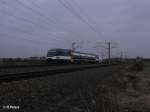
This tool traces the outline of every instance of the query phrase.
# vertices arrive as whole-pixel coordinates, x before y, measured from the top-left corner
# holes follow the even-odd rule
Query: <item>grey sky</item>
[[[148,0],[0,0],[0,57],[15,57],[38,56],[42,56],[46,55],[47,50],[51,48],[71,48],[71,42],[83,43],[83,48],[77,49],[84,52],[96,53],[98,51],[93,48],[96,42],[100,42],[109,41],[118,43],[118,48],[113,50],[113,55],[115,55],[122,50],[126,52],[131,57],[139,56],[150,57],[150,52],[148,52],[148,48],[150,48],[150,21],[150,1]],[[66,9],[59,1],[71,4],[76,13],[78,14],[88,23],[94,28],[94,31],[85,23],[80,19],[73,14],[72,9]]]

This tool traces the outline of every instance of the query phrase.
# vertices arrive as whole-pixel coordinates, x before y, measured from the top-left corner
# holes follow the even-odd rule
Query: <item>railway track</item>
[[[51,66],[57,66],[55,65],[59,66],[63,64],[32,64],[30,65],[0,65],[0,69],[7,69],[20,68],[25,68],[38,67]]]
[[[30,70],[25,69],[21,71],[11,72],[0,72],[0,82],[9,81],[24,79],[39,77],[52,75],[65,73],[78,71],[88,69],[96,68],[101,67],[111,66],[113,65],[99,64],[91,64],[89,65],[71,65],[67,66],[69,65],[59,66],[51,66],[40,68],[42,67],[38,67],[35,69],[30,68]]]
[[[19,65],[15,66],[0,66],[0,75],[6,73],[17,73],[27,71],[31,71],[36,70],[34,71],[39,70],[44,70],[56,68],[60,67],[58,68],[72,66],[72,67],[75,66],[79,66],[79,64],[46,64],[44,65],[25,65],[17,66]],[[87,65],[87,64],[81,64],[83,65]],[[92,65],[93,64],[89,64],[88,65]]]

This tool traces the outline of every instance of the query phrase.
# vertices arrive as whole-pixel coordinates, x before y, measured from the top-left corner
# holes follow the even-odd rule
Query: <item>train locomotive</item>
[[[52,49],[48,50],[47,55],[47,57],[46,58],[49,63],[97,63],[99,62],[99,58],[98,55],[86,53],[79,52],[68,49],[55,48],[57,49]]]

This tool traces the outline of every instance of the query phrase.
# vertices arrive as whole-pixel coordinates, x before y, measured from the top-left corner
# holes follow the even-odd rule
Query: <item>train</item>
[[[52,49],[48,50],[47,54],[46,59],[49,63],[65,63],[63,64],[68,63],[99,63],[99,56],[95,54],[85,53],[76,51],[69,49],[53,48],[55,49]]]

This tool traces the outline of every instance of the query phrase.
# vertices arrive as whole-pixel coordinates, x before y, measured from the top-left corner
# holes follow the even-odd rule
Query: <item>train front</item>
[[[50,63],[70,63],[71,59],[71,51],[67,49],[50,49],[49,51],[48,49],[47,57],[47,61]]]

